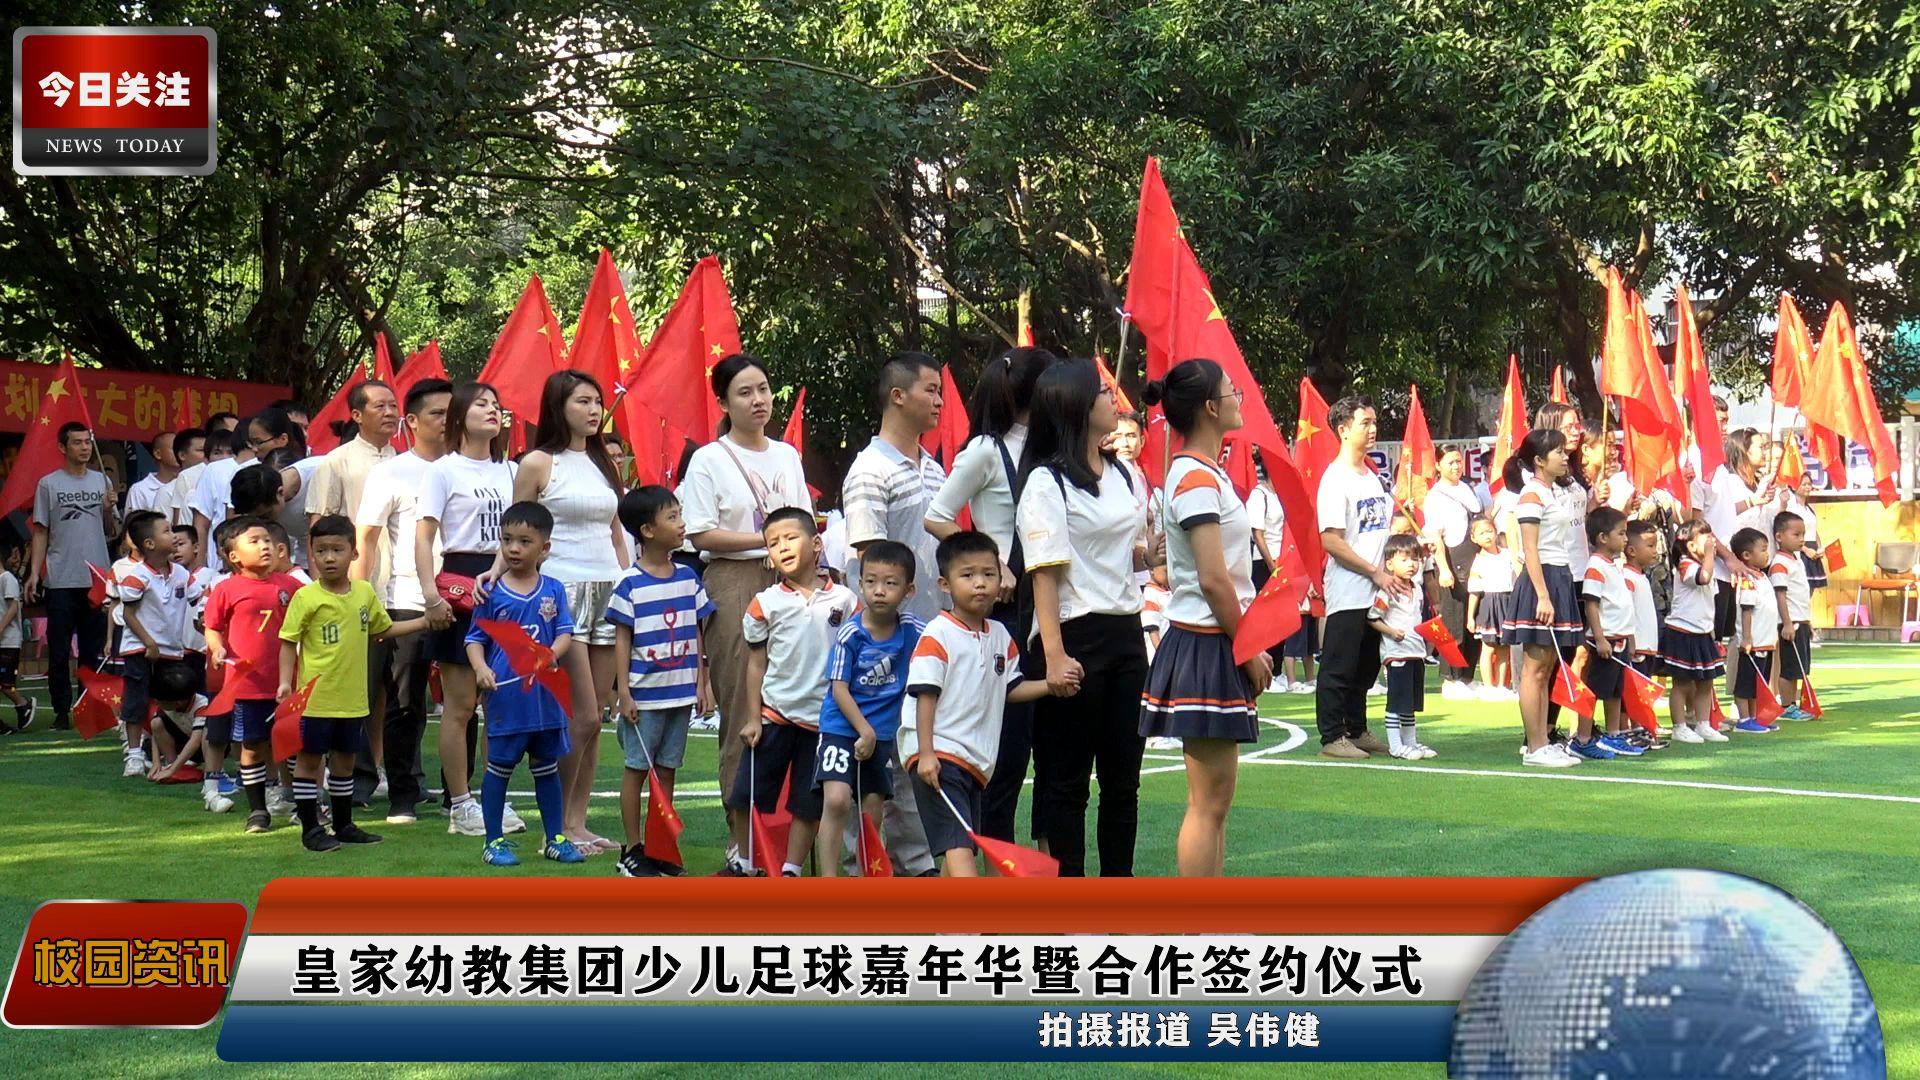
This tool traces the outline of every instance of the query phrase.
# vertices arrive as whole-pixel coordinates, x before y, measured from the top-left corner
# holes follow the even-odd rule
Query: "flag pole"
[[[1116,385],[1123,383],[1126,372],[1127,351],[1131,318],[1130,314],[1123,309],[1116,308],[1120,321],[1119,341],[1114,369],[1114,377]]]

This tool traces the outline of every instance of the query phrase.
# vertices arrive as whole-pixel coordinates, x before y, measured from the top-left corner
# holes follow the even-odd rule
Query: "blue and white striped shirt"
[[[607,621],[633,631],[628,683],[634,702],[642,711],[690,706],[696,702],[699,658],[699,623],[711,616],[715,609],[698,575],[689,567],[677,564],[671,577],[657,577],[635,564],[614,587],[606,611]]]

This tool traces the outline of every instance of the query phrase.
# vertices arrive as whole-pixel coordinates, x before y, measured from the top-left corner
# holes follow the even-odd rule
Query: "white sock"
[[[1402,729],[1403,745],[1410,749],[1419,745],[1416,736],[1417,717],[1408,717],[1402,723]]]
[[[1407,743],[1402,726],[1404,722],[1401,718],[1392,714],[1386,714],[1385,723],[1390,751],[1396,751],[1402,749]]]
[[[461,806],[474,801],[474,796],[470,792],[464,795],[455,797],[451,805],[450,809],[456,809]]]
[[[783,874],[788,873],[799,874],[803,870],[799,863],[787,862],[783,864]]]

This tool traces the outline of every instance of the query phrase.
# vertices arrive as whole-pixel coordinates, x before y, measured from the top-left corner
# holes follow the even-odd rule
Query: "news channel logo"
[[[1582,884],[1542,909],[1496,947],[1474,978],[1456,1013],[1448,1075],[1477,1080],[1580,1078],[1591,1080],[1655,1077],[1883,1078],[1887,1075],[1882,1032],[1875,1006],[1860,971],[1838,937],[1810,910],[1782,890],[1739,875],[1704,870],[1652,870]]]

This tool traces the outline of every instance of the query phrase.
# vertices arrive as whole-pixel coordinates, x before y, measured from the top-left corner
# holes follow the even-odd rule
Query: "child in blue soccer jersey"
[[[557,665],[572,646],[573,627],[563,585],[538,571],[549,551],[553,520],[549,510],[535,502],[518,502],[500,516],[500,556],[505,570],[485,599],[476,604],[465,645],[479,692],[486,694],[487,762],[480,801],[487,840],[482,860],[490,866],[511,866],[519,863],[503,833],[507,784],[522,756],[528,757],[546,842],[542,854],[561,863],[582,863],[586,858],[562,832],[562,788],[558,773],[560,759],[570,750],[567,715],[553,694],[533,681],[516,675],[504,649],[483,630],[482,620],[501,620],[518,625],[537,643],[550,647]]]
[[[619,691],[617,735],[624,754],[621,806],[626,842],[615,871],[623,876],[678,876],[684,871],[678,864],[650,857],[644,850],[647,775],[649,768],[670,804],[676,771],[683,763],[693,710],[706,711],[712,698],[705,667],[703,624],[715,609],[696,570],[673,560],[686,535],[680,504],[668,489],[654,484],[628,491],[619,502],[618,515],[624,529],[638,540],[639,554],[633,567],[614,585],[605,615],[615,628],[615,655],[628,657],[628,674]]]
[[[907,545],[884,539],[865,548],[860,564],[860,585],[865,607],[858,617],[846,621],[836,633],[825,672],[830,685],[822,710],[814,780],[823,800],[817,846],[819,876],[837,875],[845,829],[854,807],[856,789],[861,809],[879,819],[884,802],[894,793],[889,763],[893,758],[909,663],[925,625],[918,618],[899,609],[914,592],[915,554]],[[873,870],[864,862],[877,856],[863,852],[862,876],[871,876]]]

